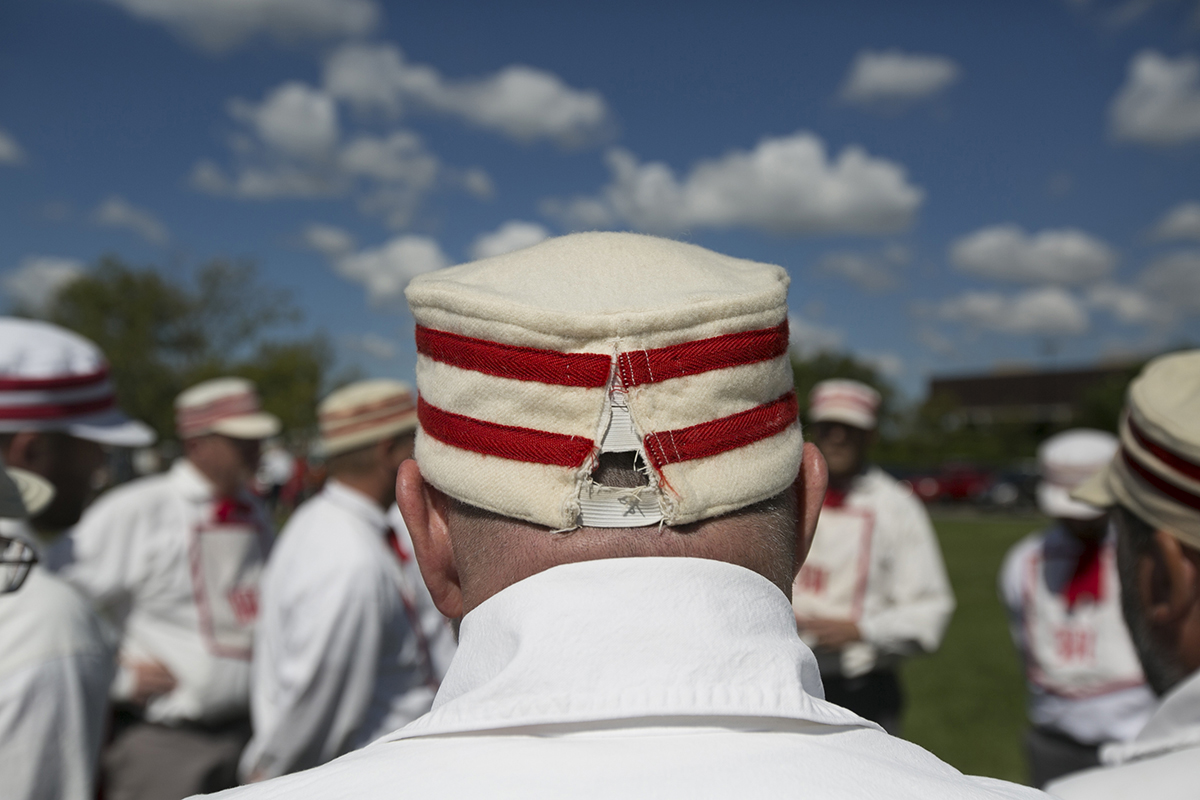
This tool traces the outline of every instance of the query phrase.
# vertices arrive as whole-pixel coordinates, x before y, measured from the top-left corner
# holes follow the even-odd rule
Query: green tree
[[[202,380],[221,375],[237,375],[256,381],[266,409],[280,416],[288,432],[306,433],[315,424],[315,406],[333,362],[332,348],[321,333],[308,338],[278,338],[279,330],[300,321],[300,314],[286,292],[261,285],[252,263],[216,260],[198,269],[194,285],[170,280],[151,267],[135,268],[107,256],[89,273],[64,287],[49,305],[44,317],[96,342],[108,359],[122,409],[149,424],[164,438],[174,437],[173,401],[181,390]]]

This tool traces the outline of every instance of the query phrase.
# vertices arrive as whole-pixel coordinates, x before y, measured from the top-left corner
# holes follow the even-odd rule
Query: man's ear
[[[1165,531],[1159,529],[1154,535],[1153,556],[1142,560],[1138,572],[1143,604],[1149,621],[1156,626],[1171,626],[1186,617],[1200,598],[1200,572],[1194,559],[1190,558],[1183,545],[1176,537]]]
[[[397,477],[396,500],[410,535],[422,577],[438,610],[449,619],[460,619],[463,614],[463,596],[447,525],[448,498],[423,480],[415,460],[409,459],[401,464]]]
[[[796,517],[796,535],[795,568],[798,573],[806,558],[813,538],[828,482],[828,472],[826,463],[818,448],[813,443],[805,443],[803,449],[801,467],[794,486],[797,504]]]

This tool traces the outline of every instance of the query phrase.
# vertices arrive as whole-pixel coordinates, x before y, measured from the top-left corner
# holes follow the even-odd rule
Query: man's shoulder
[[[74,588],[56,576],[40,568],[34,568],[20,590],[0,597],[0,673],[6,672],[22,663],[93,653],[107,654],[108,649],[99,621],[87,600]]]
[[[1090,769],[1051,783],[1047,788],[1048,793],[1061,800],[1105,800],[1136,797],[1157,800],[1180,800],[1195,798],[1200,779],[1200,746],[1178,750],[1158,757],[1143,759],[1112,767]]]
[[[369,569],[378,562],[378,547],[374,547],[370,537],[378,535],[365,520],[342,508],[321,495],[316,495],[297,508],[278,536],[271,556],[273,571],[281,578],[284,571],[297,573],[286,576],[289,582],[296,582],[322,575],[328,576],[338,574],[367,576],[361,571]],[[303,566],[303,570],[294,570],[298,566]]]
[[[98,497],[85,512],[81,525],[101,517],[112,514],[137,513],[148,511],[159,503],[168,500],[174,496],[169,473],[161,473],[136,479],[111,489]]]

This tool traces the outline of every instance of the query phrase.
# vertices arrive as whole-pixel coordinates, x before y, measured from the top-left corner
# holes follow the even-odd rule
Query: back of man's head
[[[401,469],[399,499],[428,582],[444,613],[455,617],[508,585],[559,563],[631,556],[687,556],[718,559],[754,569],[788,592],[825,484],[819,456],[802,442],[787,348],[787,273],[778,267],[731,258],[691,245],[634,234],[590,233],[552,239],[531,248],[418,277],[406,292],[417,323],[419,415],[416,462]],[[809,481],[798,482],[804,452]]]
[[[1120,448],[1107,468],[1071,493],[1072,498],[1100,507],[1116,507],[1115,522],[1119,534],[1118,555],[1124,613],[1149,682],[1160,695],[1200,668],[1200,349],[1163,356],[1151,362],[1131,384],[1120,426]]]

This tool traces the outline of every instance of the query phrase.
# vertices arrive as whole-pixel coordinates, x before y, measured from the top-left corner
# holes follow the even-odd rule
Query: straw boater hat
[[[261,440],[278,434],[282,427],[279,418],[263,411],[253,382],[241,378],[225,377],[205,381],[182,392],[175,401],[176,427],[181,439],[188,439],[208,434],[219,434],[238,439]]]
[[[126,447],[144,447],[153,443],[156,435],[147,425],[130,419],[118,409],[107,362],[95,344],[79,335],[50,323],[14,318],[0,318],[0,433],[27,431],[55,431],[102,444]]]
[[[322,401],[318,409],[318,420],[321,437],[318,450],[321,456],[327,457],[351,451],[417,429],[417,409],[414,394],[410,386],[400,381],[385,379],[358,381],[335,391]]]
[[[1168,532],[1193,548],[1200,548],[1200,349],[1158,357],[1150,362],[1130,386],[1120,428],[1120,450],[1106,469],[1074,491],[1072,497],[1096,506],[1107,507],[1119,503],[1150,525]]]
[[[837,422],[872,431],[876,426],[878,409],[881,403],[881,396],[876,390],[861,382],[844,379],[829,379],[816,384],[810,394],[810,401],[808,414],[810,422]]]
[[[405,292],[416,321],[419,430],[415,456],[426,479],[444,493],[485,510],[555,528],[679,525],[724,514],[776,495],[796,481],[803,444],[787,348],[787,274],[782,268],[724,256],[690,244],[625,233],[580,233],[549,240],[523,250],[419,276]],[[599,486],[590,479],[601,452],[631,452],[642,457],[650,486],[631,489]]]
[[[1046,440],[1038,449],[1038,461],[1042,479],[1037,488],[1037,499],[1040,510],[1050,517],[1085,520],[1097,519],[1104,513],[1103,509],[1071,498],[1070,492],[1106,467],[1118,450],[1119,444],[1117,437],[1108,432],[1090,429],[1072,429],[1058,434]]]

